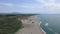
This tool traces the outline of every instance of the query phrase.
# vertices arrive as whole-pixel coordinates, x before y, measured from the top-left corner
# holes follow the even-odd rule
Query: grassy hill
[[[14,34],[18,29],[22,28],[22,22],[18,20],[18,16],[16,15],[0,15],[0,34]]]

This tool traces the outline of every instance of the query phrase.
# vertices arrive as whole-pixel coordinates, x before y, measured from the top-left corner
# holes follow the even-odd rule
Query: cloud
[[[0,6],[7,6],[11,7],[15,5],[11,3],[0,3]]]
[[[35,8],[36,6],[37,5],[29,4],[19,4],[7,3],[0,3],[0,6],[12,7],[16,6],[17,7],[28,8]]]
[[[47,3],[45,6],[41,4],[42,5],[38,4],[29,4],[25,3],[23,4],[19,4],[7,3],[0,3],[0,6],[5,7],[3,6],[10,8],[9,12],[10,10],[11,12],[16,10],[17,10],[17,12],[21,12],[30,13],[40,13],[40,12],[43,13],[49,11],[51,12],[53,9],[48,9],[47,5],[48,7]],[[19,7],[19,9],[17,8],[15,7]],[[50,6],[49,8],[51,8]],[[8,10],[7,8],[6,10]],[[14,9],[15,9],[15,10],[14,10]],[[37,12],[37,11],[38,11],[38,12]]]
[[[60,3],[56,3],[56,1],[54,0],[37,0],[35,1],[43,3],[42,7],[43,6],[50,8],[48,9],[54,8],[52,9],[59,8],[60,10]]]
[[[43,8],[41,9],[46,12],[47,10],[47,13],[60,13],[60,3],[56,2],[56,0],[36,0],[36,2],[41,3]],[[57,1],[58,1],[59,0],[57,0]]]
[[[10,7],[12,9],[13,8],[13,9],[17,9],[19,12],[27,12],[27,13],[30,12],[30,13],[34,13],[35,12],[35,13],[60,13],[59,11],[60,11],[60,3],[57,3],[55,0],[36,0],[37,3],[36,4],[32,4],[32,3],[20,3],[20,4],[13,4],[13,3],[0,3],[0,6],[4,7],[5,6],[5,7]],[[15,7],[18,7],[18,8]],[[19,8],[19,9],[18,9]],[[58,12],[57,12],[58,11]]]
[[[8,12],[7,11],[12,12],[16,11],[15,12],[17,11],[18,12],[30,13],[34,13],[36,8],[37,8],[37,5],[33,4],[35,5],[31,4],[24,4],[26,3],[22,4],[18,4],[8,3],[0,3],[0,7],[1,5],[0,10],[0,11],[4,12],[2,11],[6,12],[4,11]],[[3,9],[1,11],[1,8],[5,8]]]

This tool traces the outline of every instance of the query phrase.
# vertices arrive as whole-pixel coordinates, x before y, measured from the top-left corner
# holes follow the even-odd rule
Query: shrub
[[[13,34],[21,28],[22,28],[22,22],[20,21],[18,21],[17,17],[8,16],[10,17],[5,16],[1,16],[0,19],[0,34]]]

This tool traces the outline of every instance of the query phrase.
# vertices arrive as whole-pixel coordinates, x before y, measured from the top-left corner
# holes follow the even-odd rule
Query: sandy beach
[[[25,19],[20,19],[19,17],[19,20],[21,20],[23,24],[24,28],[21,29],[14,34],[44,34],[39,26],[39,23],[35,16],[29,16],[29,17]]]

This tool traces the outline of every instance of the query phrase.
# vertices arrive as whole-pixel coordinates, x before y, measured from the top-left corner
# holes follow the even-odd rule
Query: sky
[[[14,12],[23,13],[35,13],[48,14],[60,14],[60,0],[0,0],[0,13],[10,13]]]

